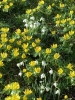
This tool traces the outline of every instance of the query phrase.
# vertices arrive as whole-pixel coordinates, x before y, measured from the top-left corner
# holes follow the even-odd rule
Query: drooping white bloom
[[[30,16],[30,20],[33,20],[34,22],[35,18],[33,15],[31,18]]]
[[[53,70],[52,69],[48,72],[52,75],[53,74]]]
[[[27,23],[24,25],[27,29],[29,27]]]
[[[26,19],[24,19],[23,22],[27,23],[29,21]]]
[[[22,72],[18,72],[20,73],[17,75],[22,76]]]
[[[42,84],[40,88],[43,90],[45,89],[45,88]]]
[[[21,67],[23,65],[24,67],[24,62],[22,62],[24,61],[20,62]]]
[[[40,19],[40,21],[44,21],[45,20],[42,16]]]
[[[21,66],[20,63],[17,63],[17,67],[20,67]]]
[[[42,61],[42,66],[46,67],[45,66],[47,65],[45,61]]]
[[[60,95],[60,90],[59,89],[55,91],[55,95],[56,94]]]
[[[47,92],[51,89],[49,87],[45,87],[45,88]]]
[[[37,60],[35,61],[38,66],[38,61]]]
[[[41,74],[41,79],[45,78],[46,77],[44,73]]]
[[[54,85],[56,88],[57,86],[57,82],[54,82],[53,86]]]
[[[46,31],[46,27],[44,26],[41,30],[41,32],[45,33]]]

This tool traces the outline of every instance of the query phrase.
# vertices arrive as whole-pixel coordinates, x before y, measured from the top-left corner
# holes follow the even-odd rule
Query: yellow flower
[[[31,40],[32,38],[32,36],[27,36],[27,38],[26,36],[27,40]]]
[[[3,0],[2,2],[7,2],[7,0]]]
[[[21,32],[21,30],[20,29],[16,29],[15,33],[18,34],[22,33]]]
[[[10,1],[9,6],[13,6],[13,3],[11,2]]]
[[[75,71],[70,71],[69,76],[70,78],[75,77]]]
[[[19,54],[19,48],[15,48],[14,50],[13,48],[13,53],[14,57],[17,57]]]
[[[63,69],[61,68],[58,69],[58,74],[62,74],[63,73]]]
[[[60,56],[60,54],[59,53],[55,53],[54,55],[54,59],[58,59]]]
[[[23,96],[23,100],[27,100],[29,99],[25,96]]]
[[[26,14],[29,14],[33,11],[31,9],[27,9],[26,12]]]
[[[32,94],[32,90],[30,89],[25,89],[24,93],[25,95],[29,95]]]
[[[17,43],[19,45],[21,45],[22,41],[18,40]]]
[[[50,54],[51,53],[51,49],[50,48],[46,48],[46,54]]]
[[[32,73],[30,72],[26,72],[26,76],[29,78],[31,75],[32,77]]]
[[[11,45],[7,45],[7,50],[9,50],[13,47]]]
[[[2,54],[1,52],[1,56],[4,60],[4,58],[7,58],[7,53],[3,52]]]
[[[4,9],[8,10],[9,9],[9,5],[5,5],[4,8]]]
[[[51,32],[53,35],[56,34],[56,31],[51,31]]]
[[[44,4],[44,0],[40,0],[42,1],[39,1],[38,5],[43,5]]]
[[[67,100],[68,99],[68,95],[65,95],[64,98],[65,99]]]
[[[18,82],[13,82],[13,84],[12,82],[10,87],[12,90],[16,90],[20,88],[20,86]]]
[[[74,20],[72,20],[68,23],[71,25],[74,25],[75,21],[74,23]]]
[[[2,73],[0,73],[0,78],[2,78]]]
[[[0,60],[0,67],[3,66],[4,66],[4,64],[2,60]]]
[[[0,48],[2,48],[3,44],[0,44]]]
[[[35,39],[36,44],[37,43],[40,43],[41,40],[38,38],[39,39]]]
[[[11,100],[20,100],[20,96],[18,94],[14,94],[11,96]]]
[[[61,22],[63,24],[67,23],[66,22],[66,19],[62,19]]]
[[[36,65],[36,61],[31,61],[29,64],[29,65],[34,67]]]
[[[68,34],[66,34],[62,37],[66,40],[68,40],[70,38]]]
[[[9,28],[3,28],[2,26],[1,30],[2,32],[7,33],[9,30]]]
[[[37,98],[37,100],[42,100],[41,96],[40,98]]]
[[[65,6],[65,4],[60,3],[60,8],[64,8]]]
[[[41,47],[39,46],[38,46],[35,48],[35,52],[39,53],[41,51]]]
[[[51,9],[51,5],[47,6],[47,9],[50,10]]]
[[[27,0],[22,0],[22,2],[26,1]]]
[[[8,42],[12,43],[16,40],[13,38],[12,38],[8,40],[10,41]]]
[[[70,62],[67,66],[68,69],[72,70],[73,66]]]
[[[26,59],[26,56],[24,52],[21,57],[24,59],[25,57]]]
[[[53,44],[52,47],[53,49],[57,48],[57,44]]]
[[[29,30],[25,28],[24,29],[24,33],[28,33]]]
[[[6,33],[2,33],[1,36],[1,38],[3,38],[7,37],[7,34]]]
[[[62,15],[58,14],[54,17],[57,18],[59,19],[61,16]]]
[[[25,67],[23,70],[24,74],[26,71]]]
[[[75,32],[71,30],[70,32],[69,30],[69,35],[73,35],[74,33]]]
[[[52,6],[56,5],[54,4],[56,3],[52,3]]]
[[[36,43],[34,42],[32,42],[32,47],[35,47],[36,45]]]
[[[71,19],[72,18],[67,18],[67,21],[70,21]]]
[[[74,12],[72,9],[70,12],[71,16]]]
[[[27,53],[29,49],[26,48],[25,50],[24,48],[24,52]]]
[[[8,96],[4,99],[7,100],[11,100],[11,96]]]
[[[8,41],[8,39],[3,37],[2,39],[1,37],[1,41],[4,43]]]
[[[38,73],[40,73],[41,69],[40,67],[36,68],[35,67],[35,72]]]
[[[56,23],[56,25],[59,25],[60,24],[60,20],[57,20]]]
[[[22,45],[23,49],[26,49],[28,46],[28,42],[27,44],[23,43]]]

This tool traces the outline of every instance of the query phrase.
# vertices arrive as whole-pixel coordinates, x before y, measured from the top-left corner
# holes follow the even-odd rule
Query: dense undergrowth
[[[75,93],[74,95],[75,89],[75,5],[75,1],[73,0],[0,0],[0,100],[75,100]]]

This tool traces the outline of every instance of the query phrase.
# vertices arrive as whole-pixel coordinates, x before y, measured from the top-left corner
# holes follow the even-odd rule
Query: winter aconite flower
[[[36,68],[35,67],[35,72],[38,73],[40,73],[41,69],[40,67]]]
[[[46,48],[46,54],[50,54],[51,53],[51,49],[50,48]]]
[[[68,99],[68,95],[65,95],[64,98],[66,100]]]
[[[59,67],[58,72],[59,75],[63,73],[63,69],[61,67],[60,69]]]
[[[60,54],[59,53],[55,53],[54,55],[54,59],[57,60],[60,56]]]
[[[40,97],[35,100],[42,100],[42,98]]]
[[[31,89],[25,89],[24,93],[25,95],[29,95],[33,93]]]

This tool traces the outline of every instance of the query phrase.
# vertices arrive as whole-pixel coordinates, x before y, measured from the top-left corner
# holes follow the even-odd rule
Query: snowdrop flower
[[[60,95],[60,90],[59,89],[55,91],[55,95],[56,94]]]
[[[38,61],[37,60],[35,61],[38,66]]]
[[[45,88],[42,84],[40,88],[43,90],[45,89]]]
[[[24,67],[24,62],[23,61],[19,63],[21,64],[19,65],[23,65]]]
[[[17,63],[17,67],[20,67],[21,66],[20,63]]]
[[[42,32],[44,32],[42,33],[46,32],[46,27],[43,27],[41,31]]]
[[[53,84],[56,88],[57,86],[57,84],[56,82]]]
[[[24,25],[27,29],[28,27],[28,25],[27,23]]]
[[[18,72],[20,73],[17,75],[22,76],[22,72]]]
[[[44,73],[41,74],[41,79],[45,78],[46,77]]]
[[[42,66],[46,67],[45,66],[47,65],[45,61],[42,61]]]
[[[40,90],[41,95],[43,92],[43,90]]]
[[[33,24],[32,25],[31,23],[30,28],[33,28]]]
[[[33,20],[34,22],[35,18],[33,15],[31,18],[30,16],[30,20]]]
[[[53,74],[53,70],[52,69],[48,72],[52,75]]]
[[[24,19],[23,22],[27,23],[29,21],[26,19]]]
[[[45,20],[42,16],[40,19],[40,21],[44,21]]]
[[[45,87],[45,88],[47,92],[51,89],[49,87]]]

